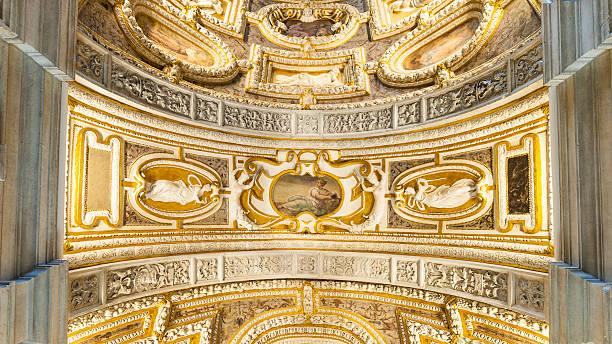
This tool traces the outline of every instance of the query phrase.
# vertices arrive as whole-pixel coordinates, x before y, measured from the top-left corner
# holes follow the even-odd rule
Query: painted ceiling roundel
[[[247,0],[91,0],[80,9],[79,18],[82,35],[100,43],[129,63],[172,82],[226,100],[272,107],[305,109],[361,107],[394,102],[457,84],[498,67],[501,61],[537,33],[540,23],[540,8],[529,0],[312,0],[303,1]],[[112,80],[120,71],[116,68],[111,74]]]

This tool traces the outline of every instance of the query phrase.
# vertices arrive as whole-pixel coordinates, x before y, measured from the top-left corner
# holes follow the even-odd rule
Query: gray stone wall
[[[556,258],[561,262],[552,264],[550,273],[551,295],[550,323],[551,327],[551,343],[610,343],[612,339],[612,314],[610,305],[612,280],[612,46],[608,0],[577,1],[556,1],[551,5],[544,5],[544,21],[545,73],[550,90],[551,151],[553,176],[554,220],[556,240]]]
[[[58,219],[63,212],[63,197],[58,196],[58,190],[64,190],[64,134],[68,82],[74,74],[74,45],[76,13],[76,0],[55,1],[39,0],[1,0],[0,6],[0,158],[2,171],[0,181],[0,343],[65,343],[67,263],[56,260],[62,256],[63,224]]]

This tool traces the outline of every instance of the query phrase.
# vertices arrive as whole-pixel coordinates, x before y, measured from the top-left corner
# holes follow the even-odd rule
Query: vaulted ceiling
[[[548,95],[542,84],[541,10],[536,2],[521,0],[276,1],[272,0],[83,0],[80,5],[77,50],[77,78],[69,90],[68,151],[64,254],[69,264],[69,343],[389,343],[547,343],[548,265],[553,255],[549,191]]]

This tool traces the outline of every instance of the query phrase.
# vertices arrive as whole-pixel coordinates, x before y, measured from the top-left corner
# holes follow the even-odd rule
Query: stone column
[[[544,20],[545,73],[550,89],[551,149],[553,181],[555,249],[558,263],[552,263],[550,272],[551,294],[550,320],[551,328],[551,343],[612,343],[612,294],[610,290],[612,286],[612,38],[610,34],[610,12],[612,8],[607,0],[559,1],[555,0],[553,4],[544,6],[543,16]]]
[[[67,265],[61,260],[64,233],[62,219],[64,199],[63,194],[65,175],[65,118],[67,107],[67,83],[73,76],[76,11],[76,0],[0,0],[0,343],[65,343]]]

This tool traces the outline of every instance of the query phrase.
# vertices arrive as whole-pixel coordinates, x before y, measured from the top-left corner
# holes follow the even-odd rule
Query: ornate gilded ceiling
[[[69,343],[292,343],[547,343],[548,265],[554,255],[550,201],[548,95],[541,81],[540,7],[525,0],[339,1],[149,0],[85,0],[80,7],[76,82],[69,86],[64,256],[70,267]]]
[[[241,102],[255,100],[255,104],[270,107],[323,108],[332,104],[349,104],[353,107],[362,107],[399,99],[405,99],[452,85],[481,74],[483,67],[494,67],[539,31],[539,8],[525,0],[369,1],[365,3],[329,1],[276,1],[174,0],[170,1],[142,0],[119,1],[91,0],[81,9],[79,17],[83,35],[81,41],[86,44],[88,37],[100,43],[125,60],[175,83],[226,99]]]

